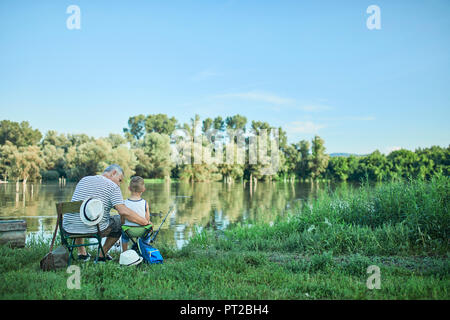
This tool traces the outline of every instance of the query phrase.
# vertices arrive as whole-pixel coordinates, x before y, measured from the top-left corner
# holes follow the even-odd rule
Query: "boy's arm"
[[[145,216],[147,220],[149,223],[150,225],[151,223],[150,218],[149,207],[148,202],[146,202],[146,212]]]

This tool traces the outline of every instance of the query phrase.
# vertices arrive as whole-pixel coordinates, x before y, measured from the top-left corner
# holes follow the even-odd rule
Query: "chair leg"
[[[71,266],[71,261],[73,257],[73,247],[69,247],[69,254],[68,263],[68,267]]]
[[[75,259],[75,257],[73,255],[73,251],[75,247],[74,248],[76,239],[73,239],[71,250],[71,252],[70,250],[73,259]]]
[[[103,257],[106,258],[106,255],[103,248],[101,241],[102,238],[100,237],[97,238],[98,243],[98,247],[97,252],[96,262],[98,262],[98,259],[100,251],[101,250]]]
[[[130,239],[133,243],[132,247],[130,248],[132,249],[139,253],[138,244],[137,245],[137,240],[134,240],[134,239],[130,237]]]

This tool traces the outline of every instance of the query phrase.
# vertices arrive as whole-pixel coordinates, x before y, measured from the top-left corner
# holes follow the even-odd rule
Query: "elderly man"
[[[102,175],[90,176],[86,176],[79,181],[73,194],[72,201],[78,201],[93,197],[102,201],[104,209],[103,217],[98,226],[103,237],[107,237],[103,247],[105,255],[121,236],[121,217],[141,225],[147,225],[151,222],[143,218],[135,212],[124,205],[123,197],[120,189],[120,185],[124,177],[123,169],[118,164],[112,164],[106,168]],[[63,222],[63,227],[67,233],[74,234],[85,234],[97,232],[97,226],[89,226],[83,223],[79,213],[69,213],[64,215]],[[78,247],[78,258],[85,261],[89,260],[90,256],[86,251],[85,247]],[[108,254],[105,258],[101,252],[98,258],[99,263],[111,259]],[[113,207],[118,211],[119,215],[111,216],[110,211]],[[77,238],[75,244],[82,244],[84,239]]]

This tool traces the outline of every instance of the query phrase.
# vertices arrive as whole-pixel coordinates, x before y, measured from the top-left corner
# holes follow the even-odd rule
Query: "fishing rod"
[[[164,218],[158,229],[150,240],[149,243],[153,243],[156,237],[161,229],[162,226],[171,212],[172,212],[175,207],[176,206],[172,205],[169,210],[169,211]]]

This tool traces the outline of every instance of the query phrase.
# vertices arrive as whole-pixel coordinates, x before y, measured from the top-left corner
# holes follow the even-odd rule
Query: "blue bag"
[[[143,239],[139,238],[138,241],[138,249],[141,256],[143,257],[144,261],[150,264],[162,264],[163,262],[163,258],[159,250],[146,243]]]

